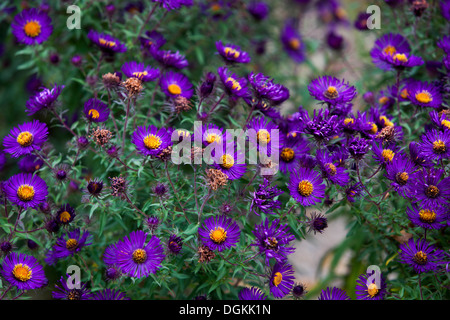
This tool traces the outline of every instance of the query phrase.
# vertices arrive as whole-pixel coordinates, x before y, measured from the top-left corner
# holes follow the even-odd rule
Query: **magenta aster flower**
[[[160,78],[160,85],[162,90],[167,97],[171,98],[175,98],[179,96],[189,99],[193,96],[193,90],[192,85],[189,80],[186,76],[180,73],[176,73],[171,71],[170,70]]]
[[[283,191],[279,189],[275,186],[270,187],[270,181],[265,178],[264,179],[263,183],[259,185],[259,186],[253,193],[252,202],[251,200],[250,210],[259,216],[259,210],[266,214],[275,214],[275,210],[281,208],[281,201],[274,199],[283,193]]]
[[[342,186],[346,186],[349,180],[349,175],[345,171],[345,167],[339,166],[337,162],[333,161],[332,156],[327,152],[323,150],[318,150],[317,152],[316,159],[320,169],[322,172],[322,176],[326,179],[337,185]]]
[[[159,78],[160,74],[159,69],[150,67],[151,66],[145,66],[144,63],[138,63],[135,61],[130,61],[132,62],[127,62],[123,65],[121,69],[124,74],[128,77],[131,78],[133,77],[138,79],[144,82],[147,82],[152,81],[158,78]]]
[[[141,46],[149,50],[155,49],[159,49],[160,47],[166,43],[166,40],[162,34],[156,31],[146,31],[143,36],[140,37]]]
[[[281,36],[280,36],[282,44],[284,49],[291,58],[291,59],[297,63],[302,63],[306,59],[305,52],[305,45],[301,36],[295,29],[291,22],[287,22],[281,32]]]
[[[412,55],[408,53],[395,53],[391,55],[388,54],[384,55],[380,55],[380,60],[390,65],[395,69],[400,70],[400,71],[405,69],[406,68],[411,68],[416,66],[420,66],[424,64],[424,62],[422,58],[417,56]]]
[[[169,50],[160,50],[155,48],[157,47],[153,47],[149,50],[154,59],[158,61],[160,64],[166,68],[168,68],[172,67],[177,69],[181,69],[186,68],[189,64],[187,60],[184,55],[182,55],[179,51],[173,52]]]
[[[95,98],[92,98],[85,102],[84,107],[84,113],[87,119],[91,122],[100,123],[104,122],[108,120],[110,114],[110,110],[107,105],[100,100]]]
[[[399,194],[403,197],[409,196],[410,189],[413,185],[410,177],[417,168],[413,162],[406,156],[402,154],[398,154],[398,155],[394,157],[392,161],[388,162],[386,166],[386,172],[385,177],[393,182],[391,184]]]
[[[43,144],[47,139],[48,133],[48,129],[46,123],[42,123],[37,120],[32,120],[34,121],[24,123],[19,125],[11,130],[9,135],[4,138],[3,144],[5,152],[10,154],[12,157],[16,158],[20,156],[32,153],[35,150],[40,150]]]
[[[72,231],[68,232],[57,239],[56,243],[53,248],[49,251],[48,255],[53,256],[55,260],[62,259],[72,256],[81,251],[82,248],[92,244],[90,237],[90,233],[87,231],[82,231],[78,228]]]
[[[36,209],[41,203],[45,202],[48,194],[48,188],[46,183],[43,179],[36,175],[25,173],[20,173],[11,177],[10,177],[6,183],[3,187],[6,194],[7,199],[14,204],[21,207],[26,208],[32,208]]]
[[[420,207],[413,203],[412,206],[407,208],[407,214],[410,221],[415,225],[425,229],[440,229],[446,226],[443,223],[447,218],[445,211],[442,206],[434,208]]]
[[[107,34],[103,33],[99,33],[93,30],[90,30],[87,36],[92,42],[98,46],[101,50],[107,54],[111,55],[115,53],[127,52],[127,47],[121,42],[117,39]]]
[[[248,53],[244,51],[242,51],[240,47],[236,45],[232,44],[223,44],[220,40],[215,43],[218,53],[224,58],[225,62],[232,63],[249,63],[251,59]]]
[[[428,107],[437,109],[441,107],[442,101],[442,95],[439,88],[435,84],[426,82],[419,81],[415,81],[408,86],[409,98],[412,104],[422,107]]]
[[[238,297],[239,300],[266,300],[266,296],[265,295],[259,288],[255,287],[247,288],[248,287],[244,288],[239,292]]]
[[[243,152],[234,148],[231,153],[227,148],[225,141],[223,144],[218,146],[219,150],[216,149],[214,154],[212,154],[213,158],[213,162],[212,166],[226,174],[229,180],[235,180],[239,179],[244,175],[246,171],[245,156]],[[220,148],[224,148],[221,151]]]
[[[168,147],[171,143],[171,136],[167,132],[165,128],[161,128],[159,129],[153,125],[149,125],[148,127],[143,126],[137,127],[136,131],[132,134],[131,142],[135,145],[138,152],[145,156],[156,156],[161,153],[161,151]]]
[[[422,138],[421,146],[422,154],[426,157],[432,160],[436,160],[438,161],[444,159],[448,159],[450,156],[450,132],[446,130],[447,131],[439,131],[435,129],[431,129],[426,131]]]
[[[383,300],[387,292],[386,289],[386,285],[385,280],[382,274],[380,272],[380,276],[378,285],[377,287],[377,282],[375,278],[371,279],[370,284],[368,278],[372,275],[365,273],[360,275],[356,281],[355,293],[358,300]]]
[[[55,103],[61,92],[61,90],[66,86],[62,85],[54,85],[54,87],[50,89],[44,87],[41,91],[35,93],[26,103],[26,112],[29,116],[33,115],[39,111],[45,109],[49,109],[53,108]]]
[[[339,103],[347,103],[352,101],[357,94],[355,87],[351,86],[343,80],[338,80],[337,78],[330,76],[323,76],[313,80],[308,86],[309,94],[317,100],[326,102],[334,106]]]
[[[273,266],[269,281],[270,291],[275,298],[282,298],[290,293],[294,285],[294,280],[295,280],[293,267],[289,264],[285,262],[286,263],[280,263],[278,262]]]
[[[141,278],[146,277],[153,273],[155,273],[161,268],[161,262],[165,259],[164,250],[158,237],[152,235],[147,243],[147,238],[148,234],[143,231],[139,230],[131,232],[129,236],[125,236],[122,240],[117,243],[116,256],[117,265],[122,271],[124,273],[131,277]]]
[[[386,165],[391,162],[392,162],[399,150],[399,147],[392,143],[383,145],[382,143],[375,141],[373,141],[372,146],[373,158],[381,165]]]
[[[317,300],[351,300],[351,299],[344,290],[341,289],[336,287],[327,287],[326,289],[322,290],[320,295]]]
[[[248,81],[244,78],[239,77],[235,74],[229,71],[228,67],[223,66],[223,67],[218,68],[217,72],[218,72],[220,78],[225,88],[225,92],[230,96],[240,98],[238,97],[246,98],[250,97],[250,92],[248,88]]]
[[[44,42],[49,38],[53,31],[52,21],[50,17],[46,13],[35,8],[32,8],[24,10],[20,13],[15,16],[13,21],[11,25],[12,32],[13,34],[19,42],[28,45],[35,45],[40,44]]]
[[[38,263],[37,259],[32,256],[21,253],[12,252],[4,258],[1,268],[1,274],[6,281],[19,290],[31,290],[44,287],[49,283],[45,275],[43,267]]]
[[[441,250],[436,248],[432,245],[428,243],[425,239],[418,239],[417,241],[412,238],[407,242],[400,246],[400,262],[411,266],[416,273],[422,273],[426,272],[435,271],[441,266],[442,266],[445,258],[445,253]]]
[[[253,89],[255,96],[258,100],[263,100],[267,101],[271,105],[278,105],[285,101],[289,98],[290,94],[288,89],[284,86],[279,84],[274,83],[272,79],[266,76],[261,73],[255,74],[252,71],[248,76],[249,82]]]
[[[370,52],[371,57],[374,64],[379,68],[385,70],[390,70],[393,68],[392,64],[386,62],[386,56],[393,56],[396,54],[409,54],[411,50],[410,46],[406,38],[399,34],[388,33],[384,35],[375,41],[375,44],[373,48]]]
[[[291,195],[295,200],[299,202],[304,206],[311,206],[317,203],[321,203],[325,195],[325,190],[326,186],[323,182],[323,180],[318,172],[308,168],[300,168],[290,174],[290,179],[288,187]]]
[[[308,142],[302,139],[295,140],[291,140],[287,139],[280,147],[280,151],[279,166],[280,171],[286,174],[295,170],[299,165],[299,160],[301,155],[307,153],[310,149],[308,146]]]
[[[223,215],[213,217],[209,217],[204,220],[201,226],[198,230],[199,236],[201,241],[205,245],[211,250],[216,250],[220,252],[224,250],[229,249],[233,246],[236,246],[240,239],[240,230],[238,225],[235,221],[228,217]]]
[[[421,206],[426,207],[434,208],[450,202],[450,177],[443,178],[444,170],[430,168],[429,170],[423,169],[413,174],[411,177],[415,186],[410,189],[412,197],[413,195],[419,203],[420,202]]]

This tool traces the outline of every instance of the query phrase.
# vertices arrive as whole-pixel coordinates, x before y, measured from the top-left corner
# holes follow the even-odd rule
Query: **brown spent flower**
[[[191,161],[195,162],[195,159],[202,159],[203,155],[203,149],[199,147],[192,147],[191,150]],[[201,166],[201,163],[200,164]]]
[[[143,89],[142,82],[140,79],[134,77],[130,77],[132,78],[128,78],[125,82],[122,82],[122,84],[126,89],[128,92],[128,94],[130,97],[138,95]]]
[[[162,161],[166,161],[170,160],[172,152],[172,146],[168,146],[168,147],[162,150],[158,155],[158,156]]]
[[[175,110],[177,114],[181,113],[182,112],[188,111],[192,109],[192,105],[190,101],[186,98],[181,96],[177,96],[174,100]]]
[[[414,0],[412,3],[411,10],[414,14],[415,16],[420,17],[423,13],[429,6],[429,5],[426,0]]]
[[[107,73],[102,76],[103,84],[105,88],[109,89],[113,89],[117,88],[120,84],[120,78],[115,74],[111,73]]]
[[[383,144],[384,143],[388,143],[391,142],[395,140],[395,130],[394,126],[386,126],[388,127],[384,127],[377,135],[376,138],[382,139]]]
[[[450,109],[445,109],[441,110],[438,114],[440,118],[444,113],[444,115],[449,116],[450,114]]]
[[[111,191],[112,189],[111,195],[115,197],[119,197],[123,199],[127,199],[127,193],[126,195],[128,184],[127,182],[123,177],[119,176],[117,177],[109,178],[111,182]]]
[[[223,186],[227,185],[228,177],[226,174],[219,170],[215,169],[206,169],[207,178],[207,182],[210,187],[214,190],[216,190]]]
[[[103,147],[105,145],[111,140],[112,136],[112,132],[106,129],[98,128],[94,130],[90,136],[91,139],[97,144]]]
[[[199,256],[198,262],[201,263],[207,263],[211,261],[211,260],[215,258],[215,253],[206,246],[205,245],[201,245],[203,246],[199,247],[197,252]]]

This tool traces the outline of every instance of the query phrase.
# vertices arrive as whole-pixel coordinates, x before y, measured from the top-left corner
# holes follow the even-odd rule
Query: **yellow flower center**
[[[38,21],[27,21],[27,22],[23,28],[27,36],[34,38],[38,36],[41,32],[41,26]]]
[[[144,145],[149,149],[157,149],[162,143],[161,139],[157,136],[150,134],[146,136],[143,141],[144,141]]]
[[[182,94],[181,93],[182,91],[180,86],[176,84],[171,84],[168,86],[168,90],[171,94],[176,95]]]
[[[140,264],[144,263],[147,259],[147,254],[145,250],[143,249],[136,249],[132,254],[132,259],[135,263]]]
[[[238,58],[240,56],[240,52],[233,48],[229,47],[225,47],[224,50],[225,54],[228,56],[232,56],[234,58]]]
[[[180,130],[177,131],[178,135],[181,137],[182,137],[186,138],[190,136],[190,132],[189,131],[180,129]]]
[[[438,140],[433,142],[433,149],[434,153],[438,154],[442,154],[446,152],[446,147],[445,143],[441,140]]]
[[[344,121],[344,125],[354,124],[354,119],[352,118],[346,118]]]
[[[228,77],[226,80],[226,82],[232,82],[232,84],[231,88],[234,90],[240,91],[242,88],[239,82],[233,78],[232,77]]]
[[[230,169],[234,164],[234,159],[231,155],[227,154],[226,154],[222,156],[222,164],[220,164],[223,168],[228,169]]]
[[[257,138],[258,142],[263,144],[267,144],[271,141],[269,132],[265,129],[260,129],[257,133]]]
[[[379,120],[381,121],[385,121],[384,122],[385,127],[394,126],[394,123],[389,120],[386,116],[380,116]]]
[[[416,100],[420,102],[425,104],[429,103],[433,100],[431,94],[426,91],[424,91],[417,93],[415,96]]]
[[[114,41],[111,41],[101,38],[99,39],[99,43],[103,46],[111,48],[117,45],[116,44]]]
[[[212,11],[216,12],[221,10],[222,8],[222,6],[220,4],[216,3],[215,3],[211,5],[210,8]]]
[[[30,146],[33,142],[34,138],[33,134],[27,131],[24,131],[19,134],[16,140],[22,147],[26,147]]]
[[[379,290],[376,284],[375,283],[371,283],[368,287],[368,290],[367,290],[370,297],[372,297],[372,298],[378,294]]]
[[[147,71],[142,71],[144,72],[133,72],[133,76],[139,79],[141,79],[145,76],[149,74],[148,73]]]
[[[409,95],[409,93],[407,89],[406,88],[402,90],[401,93],[402,94],[400,94],[403,99],[407,99]]]
[[[414,255],[413,260],[414,262],[420,265],[422,265],[426,264],[428,260],[427,258],[427,254],[422,251],[419,251]]]
[[[12,273],[15,279],[16,279],[22,282],[25,282],[31,279],[32,275],[32,271],[30,267],[26,265],[22,264],[18,264],[14,266]]]
[[[395,154],[391,149],[384,149],[381,154],[383,158],[386,162],[388,162],[392,161],[393,158]]]
[[[61,222],[66,223],[70,220],[71,216],[69,212],[65,211],[60,214],[60,218],[59,218]]]
[[[292,161],[295,155],[295,153],[293,149],[291,148],[283,148],[280,155],[282,159],[286,162],[288,162]]]
[[[207,135],[206,140],[208,143],[209,144],[213,143],[214,142],[220,143],[221,139],[220,135],[219,135],[215,133],[211,133]]]
[[[331,163],[327,163],[326,165],[325,163],[325,167],[328,169],[328,173],[333,176],[337,173],[337,170],[335,165]]]
[[[444,120],[441,121],[441,125],[442,125],[450,129],[450,121],[444,119]]]
[[[407,182],[409,178],[409,174],[406,172],[396,173],[396,181],[401,185],[405,185]]]
[[[34,197],[35,193],[34,188],[35,187],[25,184],[19,187],[17,191],[17,195],[21,201],[31,201]]]
[[[391,56],[395,54],[396,52],[396,48],[390,45],[386,46],[383,50],[383,53]]]
[[[388,101],[389,103],[389,97],[383,96],[384,97],[380,97],[378,101],[379,101],[379,103],[383,105],[387,103]]]
[[[394,61],[407,62],[408,60],[407,56],[405,54],[401,53],[398,53],[394,55],[393,58]]]
[[[282,281],[282,277],[283,278],[281,273],[280,272],[276,272],[274,275],[273,279],[273,283],[277,288],[278,286]]]
[[[223,243],[226,239],[227,237],[227,233],[223,228],[219,227],[218,227],[213,230],[211,230],[210,234],[210,238],[214,243],[219,244]]]
[[[302,196],[307,197],[311,195],[314,189],[314,187],[312,183],[310,181],[306,180],[303,180],[299,183],[298,187],[298,191]]]
[[[338,96],[339,95],[337,90],[336,87],[330,85],[324,93],[325,96],[330,99],[336,99]]]
[[[97,110],[93,109],[90,109],[88,113],[89,116],[93,119],[98,119],[100,115],[100,114]]]
[[[433,199],[438,197],[440,193],[440,189],[433,185],[431,185],[427,187],[425,191],[426,196]]]
[[[346,18],[347,16],[347,12],[341,7],[337,7],[335,11],[335,15],[340,19],[341,19],[341,20]]]
[[[372,128],[370,129],[370,133],[372,134],[376,134],[378,131],[378,127],[375,123],[369,122],[370,125],[371,123]]]
[[[66,248],[71,251],[75,250],[78,246],[78,241],[75,239],[72,238],[66,241]]]
[[[299,39],[295,38],[293,38],[289,40],[289,45],[292,49],[297,50],[299,49],[301,44]]]
[[[431,223],[435,222],[436,218],[436,214],[434,211],[426,209],[424,209],[419,212],[419,217],[420,221],[427,223]]]

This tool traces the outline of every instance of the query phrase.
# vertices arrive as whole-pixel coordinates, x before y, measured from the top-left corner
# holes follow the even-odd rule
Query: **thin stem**
[[[127,201],[133,208],[146,217],[148,217],[148,215],[146,214],[136,206],[133,203],[129,198],[127,194],[125,194],[125,197]]]
[[[134,42],[136,44],[138,41],[141,35],[144,28],[148,23],[149,22],[151,17],[155,11],[159,4],[160,3],[155,3],[152,9],[147,16],[147,17],[140,29],[138,34]]]
[[[114,126],[116,134],[117,137],[119,134],[118,125],[117,127],[116,119],[115,119],[111,104],[111,94],[109,89],[107,89],[108,99],[108,105],[111,109],[111,110],[110,114],[113,121]]]
[[[421,275],[419,272],[418,277],[419,287],[421,300],[423,300],[422,286],[421,281]]]
[[[52,111],[55,116],[61,123],[73,136],[78,137],[78,135],[69,127],[67,125],[59,115],[53,108]]]
[[[224,91],[217,101],[209,111],[208,114],[208,116],[210,116],[219,104],[222,101],[226,94]]]
[[[177,191],[174,186],[172,181],[170,175],[168,168],[167,162],[165,162],[165,168],[166,174],[175,196],[181,208],[188,223],[191,224],[191,222],[188,218],[186,214],[185,210],[181,202]]]
[[[194,192],[196,207],[197,212],[199,212],[198,195],[197,190],[196,167],[194,164],[193,168],[194,172],[193,177],[194,175]]]
[[[136,169],[134,169],[125,164],[118,156],[114,158],[119,161],[125,168],[133,171],[138,172],[138,170]]]
[[[126,134],[127,126],[129,115],[131,100],[129,97],[128,101],[127,106],[125,119],[123,131],[122,140],[122,150],[124,150],[125,144]]]
[[[252,107],[248,115],[245,123],[244,128],[246,127],[250,119],[252,114],[255,109],[256,103],[254,103],[253,102]]]
[[[203,210],[205,206],[207,201],[209,200],[211,193],[211,188],[208,188],[208,192],[205,198],[199,211],[198,212],[198,222],[200,223],[201,218]]]
[[[3,299],[6,295],[12,288],[12,285],[10,285],[3,293],[1,297],[0,296],[0,300],[4,300]]]

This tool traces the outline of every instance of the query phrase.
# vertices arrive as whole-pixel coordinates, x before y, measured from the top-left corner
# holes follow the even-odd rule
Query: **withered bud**
[[[107,73],[102,76],[102,79],[104,87],[108,89],[113,89],[117,88],[120,84],[120,78],[115,74],[111,73]]]
[[[221,171],[216,169],[206,169],[207,178],[207,182],[211,189],[216,190],[221,187],[226,185],[228,180],[228,176]]]
[[[415,16],[420,17],[429,6],[429,5],[426,0],[414,0],[412,3],[411,10],[414,14]]]
[[[195,162],[195,159],[202,159],[203,155],[203,149],[199,147],[192,147],[191,150],[191,161]]]
[[[391,142],[395,140],[395,127],[393,126],[386,126],[388,127],[384,127],[377,135],[376,138],[381,139],[383,143],[387,143]]]
[[[192,109],[192,105],[190,101],[186,98],[181,96],[177,96],[174,100],[175,110],[177,114],[181,113],[182,112],[188,111]]]
[[[167,161],[171,159],[172,147],[173,146],[168,146],[168,147],[162,150],[158,155],[159,158],[163,161]]]
[[[206,262],[205,263],[211,262],[210,261],[215,258],[215,253],[206,246],[205,245],[201,245],[203,246],[199,247],[197,252],[199,256],[198,262],[202,263]]]
[[[122,85],[125,87],[128,92],[128,96],[130,97],[138,95],[143,89],[142,82],[140,79],[134,77],[130,77],[132,78],[128,78],[125,82],[122,82]]]
[[[90,136],[91,139],[98,145],[102,146],[102,147],[108,143],[111,139],[112,138],[112,134],[110,130],[98,128],[94,130]]]

